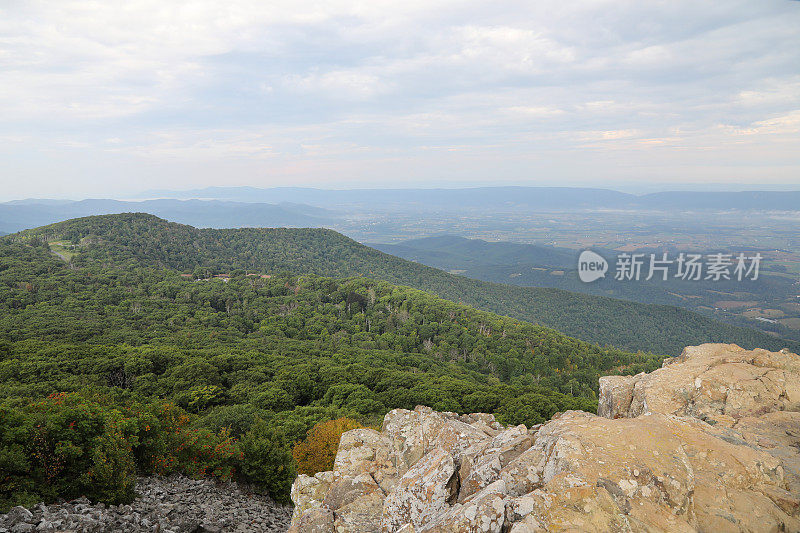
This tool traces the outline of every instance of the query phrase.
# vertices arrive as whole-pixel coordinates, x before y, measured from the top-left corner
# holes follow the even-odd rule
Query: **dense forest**
[[[716,306],[721,299],[750,302],[770,308],[787,309],[782,304],[793,301],[797,291],[795,278],[786,275],[785,265],[762,265],[758,280],[746,279],[693,280],[690,284],[671,275],[668,279],[639,280],[619,282],[612,273],[591,283],[580,282],[576,268],[578,251],[555,247],[507,242],[491,242],[454,236],[440,236],[410,240],[395,244],[369,244],[374,248],[399,257],[448,271],[457,270],[460,275],[484,281],[523,286],[556,288],[568,291],[640,302],[682,307],[711,318],[735,325],[774,333],[781,338],[800,342],[800,332],[777,323],[757,322]],[[604,256],[613,267],[616,254],[614,250],[593,247],[594,251]],[[639,249],[637,253],[659,253],[658,249]],[[646,255],[642,271],[647,272],[649,262]],[[737,249],[729,249],[732,254],[736,257]],[[791,304],[788,310],[791,317]]]
[[[8,239],[41,239],[68,243],[74,247],[72,261],[75,266],[99,261],[119,266],[144,264],[160,268],[169,268],[200,277],[246,269],[262,272],[310,273],[333,277],[365,276],[428,291],[446,299],[468,304],[484,310],[553,328],[588,342],[629,350],[678,355],[684,346],[710,342],[732,342],[748,348],[799,349],[800,343],[775,338],[753,329],[729,325],[674,306],[651,305],[570,292],[552,288],[520,287],[469,279],[392,256],[362,245],[332,230],[318,229],[200,229],[168,222],[148,214],[122,214],[75,219],[24,232]]]
[[[538,423],[565,409],[596,410],[599,375],[648,371],[659,365],[662,357],[592,345],[546,328],[441,299],[429,293],[364,276],[336,279],[317,275],[309,265],[340,272],[372,266],[383,255],[373,251],[358,263],[350,248],[368,250],[332,232],[268,230],[202,232],[140,214],[90,218],[0,239],[0,473],[0,511],[15,505],[83,494],[102,501],[121,502],[131,498],[135,473],[185,472],[191,475],[242,479],[285,499],[296,468],[290,449],[318,422],[347,417],[368,425],[378,423],[387,410],[425,404],[442,411],[494,412],[504,424]]]

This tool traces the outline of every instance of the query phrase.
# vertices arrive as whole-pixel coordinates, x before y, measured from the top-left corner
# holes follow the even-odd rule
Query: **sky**
[[[219,0],[34,1],[0,0],[0,199],[124,197],[149,189],[188,189],[215,185],[349,187],[413,187],[506,184],[685,188],[692,184],[735,188],[743,183],[800,188],[800,2],[791,0],[667,0],[487,1]]]

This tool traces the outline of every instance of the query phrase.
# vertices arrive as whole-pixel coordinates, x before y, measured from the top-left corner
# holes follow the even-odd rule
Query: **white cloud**
[[[322,73],[314,73],[303,76],[294,75],[286,77],[285,82],[291,88],[305,92],[322,94],[330,97],[341,98],[346,100],[368,98],[385,91],[389,88],[378,76],[354,69],[350,70],[339,70]]]
[[[769,135],[778,134],[789,135],[800,134],[800,109],[798,109],[786,114],[776,117],[764,120],[757,121],[748,127],[743,128],[731,127],[724,127],[734,135]]]
[[[502,109],[504,111],[513,114],[526,117],[552,117],[564,114],[564,110],[558,108],[545,106],[513,106]]]
[[[13,139],[0,148],[10,180],[40,190],[75,160],[76,179],[112,187],[105,175],[115,164],[164,182],[192,160],[203,161],[210,170],[237,169],[242,180],[270,173],[270,168],[312,181],[331,175],[375,176],[400,176],[404,160],[417,176],[485,172],[489,175],[528,176],[530,161],[548,160],[547,175],[553,179],[586,171],[613,178],[625,161],[578,162],[583,150],[631,157],[658,175],[674,167],[696,180],[710,169],[708,160],[687,172],[687,153],[716,154],[729,173],[736,161],[773,170],[769,158],[798,175],[800,161],[790,146],[799,144],[800,79],[795,68],[800,64],[800,2],[647,2],[600,0],[487,3],[474,0],[408,2],[336,0],[326,2],[235,0],[91,2],[8,1],[0,5],[0,139]],[[59,164],[39,160],[43,153]]]

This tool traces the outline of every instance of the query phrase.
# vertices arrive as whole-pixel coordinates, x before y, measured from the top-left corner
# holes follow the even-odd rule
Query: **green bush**
[[[279,501],[287,501],[292,483],[296,475],[295,464],[283,431],[269,427],[265,421],[257,419],[252,428],[241,440],[242,460],[241,474],[243,479],[268,492],[274,498]]]
[[[228,480],[233,476],[243,457],[238,444],[227,427],[215,432],[205,428],[192,428],[190,415],[173,404],[123,404],[105,396],[79,393],[56,393],[43,400],[19,406],[6,402],[0,409],[0,513],[16,505],[31,505],[39,501],[52,501],[59,498],[71,499],[84,495],[92,500],[115,504],[130,502],[133,498],[137,470],[146,474],[180,472],[196,477],[213,476]]]
[[[90,468],[84,477],[86,485],[92,487],[90,494],[92,499],[117,504],[131,501],[134,496],[135,478],[136,470],[132,453],[132,447],[130,441],[125,438],[117,426],[112,424],[98,437],[94,439],[89,450]]]
[[[218,406],[213,408],[195,422],[195,426],[206,428],[216,433],[225,428],[229,428],[233,437],[240,438],[251,429],[255,421],[259,418],[269,421],[273,414],[272,412],[258,408],[250,404],[237,404]]]
[[[131,450],[137,442],[136,425],[129,415],[110,404],[103,398],[86,398],[74,393],[58,393],[21,408],[15,407],[0,409],[0,464],[5,475],[0,481],[0,510],[33,500],[49,501],[59,497],[72,498],[85,495],[91,499],[113,503],[122,503],[132,500],[135,480],[135,470]]]

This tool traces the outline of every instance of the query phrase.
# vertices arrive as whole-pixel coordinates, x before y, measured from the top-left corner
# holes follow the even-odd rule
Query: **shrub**
[[[313,475],[318,472],[332,469],[341,436],[345,432],[349,430],[364,427],[354,420],[347,418],[339,418],[318,423],[309,430],[304,441],[296,443],[292,450],[292,454],[297,463],[297,472],[308,475]]]
[[[294,463],[286,438],[282,430],[270,428],[265,421],[259,418],[241,440],[241,473],[244,480],[254,484],[259,488],[268,492],[275,499],[279,501],[288,501],[289,491],[296,474]]]
[[[191,417],[179,407],[168,403],[157,405],[151,405],[140,421],[141,444],[137,448],[138,461],[144,471],[165,475],[175,472],[180,472],[196,477],[211,475],[227,480],[233,476],[240,452],[237,441],[230,435],[230,428],[221,428],[217,433],[205,428],[194,428],[190,427]]]
[[[58,497],[74,498],[84,494],[91,499],[113,503],[122,503],[132,500],[135,480],[135,470],[131,449],[137,443],[136,426],[129,414],[111,404],[104,397],[85,397],[75,393],[59,393],[23,407],[0,409],[0,463],[3,467],[4,476],[0,481],[0,511],[11,506],[36,500],[50,501]]]
[[[91,443],[90,454],[90,468],[84,477],[85,485],[92,488],[89,494],[92,499],[114,504],[124,503],[130,501],[134,498],[135,477],[136,471],[130,442],[119,429],[117,425],[112,423],[106,427],[105,431]]]
[[[70,499],[83,495],[94,501],[118,504],[133,500],[136,472],[166,474],[179,471],[195,477],[212,476],[230,480],[243,457],[238,444],[227,427],[214,432],[204,428],[192,429],[190,415],[173,404],[120,404],[105,396],[88,393],[56,393],[41,401],[18,405],[6,404],[0,407],[0,513],[16,505],[31,505],[39,501],[52,501],[59,498]]]

